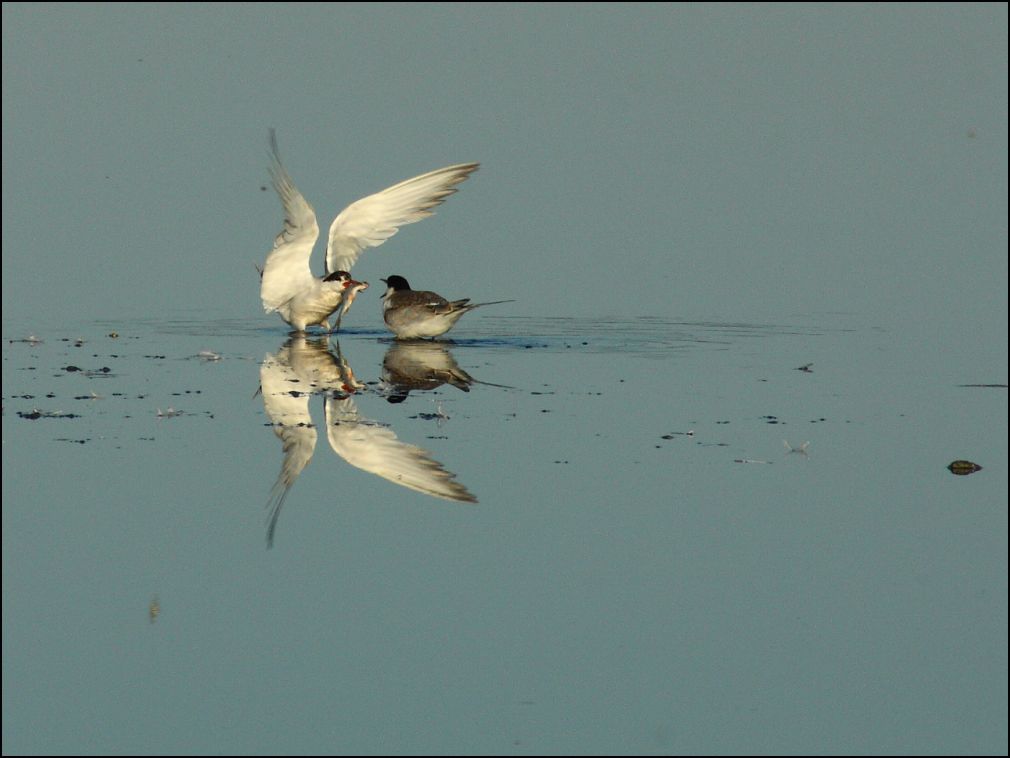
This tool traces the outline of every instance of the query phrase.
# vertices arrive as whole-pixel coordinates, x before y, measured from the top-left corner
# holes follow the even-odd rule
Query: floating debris
[[[415,418],[428,421],[435,420],[439,428],[445,422],[451,418],[445,411],[440,400],[437,404],[436,411],[432,413],[421,412],[416,415],[408,418]]]
[[[36,408],[29,412],[18,412],[19,417],[29,420],[37,420],[41,418],[79,418],[80,414],[69,413],[65,413],[61,411],[43,411]]]
[[[813,363],[808,363],[794,369],[800,371],[807,373],[813,373],[812,369]]]
[[[27,337],[20,339],[10,339],[9,342],[10,344],[17,343],[25,343],[31,345],[37,345],[43,343],[43,339],[36,337],[33,333]]]
[[[149,623],[154,624],[161,612],[159,597],[155,595],[150,602],[148,610],[149,618]]]
[[[221,355],[209,350],[202,350],[196,355],[199,359],[210,362],[219,361],[222,359]]]
[[[157,410],[157,418],[171,418],[179,416],[184,415],[184,411],[174,409],[173,407],[169,407],[163,411],[159,408]]]
[[[119,336],[118,332],[113,331],[108,334],[108,337],[113,339],[117,339]]]
[[[787,450],[787,454],[797,453],[805,457],[808,457],[808,448],[810,444],[810,441],[806,441],[797,447],[793,447],[787,440],[783,440],[783,444]]]
[[[954,474],[961,476],[968,475],[976,472],[982,470],[981,466],[971,461],[965,460],[955,460],[949,464],[947,468]]]
[[[667,440],[671,440],[678,436],[683,436],[692,437],[696,434],[694,430],[689,430],[685,432],[672,432],[661,436],[661,439]]]
[[[774,462],[770,461],[757,459],[734,459],[734,463],[753,464],[771,464]]]
[[[68,373],[82,373],[86,376],[93,377],[111,374],[112,369],[106,366],[96,369],[84,369],[75,365],[71,364],[60,369]]]

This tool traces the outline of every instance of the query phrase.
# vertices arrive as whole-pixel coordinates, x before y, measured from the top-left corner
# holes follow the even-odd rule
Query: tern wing
[[[419,221],[433,214],[433,209],[458,190],[454,187],[463,181],[479,167],[479,163],[465,163],[442,168],[405,181],[352,203],[337,216],[330,227],[326,261],[327,274],[340,270],[349,271],[365,248],[379,246],[395,234],[401,226]]]
[[[326,399],[327,434],[332,450],[351,465],[405,487],[432,496],[459,502],[477,502],[476,498],[461,484],[455,481],[455,474],[448,471],[422,448],[400,441],[392,430],[373,421],[361,419],[351,400]]]
[[[274,433],[282,442],[284,458],[280,472],[271,491],[267,505],[268,513],[267,543],[272,545],[277,522],[286,497],[297,478],[312,458],[318,434],[312,423],[309,407],[310,392],[291,367],[289,349],[285,347],[275,355],[268,354],[261,367],[260,382],[265,411],[272,424]]]
[[[273,248],[268,255],[261,279],[261,296],[265,312],[271,312],[278,309],[298,293],[311,285],[314,279],[309,264],[312,249],[319,234],[319,230],[314,210],[297,189],[280,161],[275,132],[270,130],[271,165],[270,170],[273,186],[280,198],[284,212],[284,228],[275,240]]]

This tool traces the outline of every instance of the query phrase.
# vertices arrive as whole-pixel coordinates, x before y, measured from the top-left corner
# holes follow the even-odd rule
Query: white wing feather
[[[266,260],[261,281],[261,298],[266,312],[271,312],[280,308],[297,294],[311,287],[314,281],[309,263],[313,247],[319,235],[319,230],[314,210],[297,189],[280,161],[275,132],[270,130],[270,143],[272,162],[270,169],[273,186],[281,200],[285,216],[284,228],[274,241],[274,245]]]
[[[261,367],[260,384],[266,414],[270,420],[275,434],[282,441],[284,457],[281,470],[272,489],[268,503],[268,544],[272,544],[277,522],[286,497],[297,478],[313,456],[318,433],[312,423],[309,408],[310,391],[301,383],[297,373],[291,368],[289,350],[285,348],[275,354],[267,354]]]
[[[395,234],[401,226],[419,221],[433,214],[433,209],[458,190],[454,187],[464,180],[479,167],[479,163],[467,163],[442,168],[405,181],[352,203],[337,216],[330,227],[326,261],[327,274],[340,270],[349,271],[364,249],[380,245]]]
[[[333,450],[351,465],[405,487],[425,494],[458,502],[477,502],[476,498],[461,484],[455,481],[455,474],[448,471],[422,448],[400,441],[389,428],[360,417],[353,400],[328,397],[325,403],[328,439]]]

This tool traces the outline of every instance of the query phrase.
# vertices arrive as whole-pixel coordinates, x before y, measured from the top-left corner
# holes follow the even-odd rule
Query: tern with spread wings
[[[368,283],[352,279],[349,272],[363,250],[380,245],[395,234],[401,226],[419,221],[434,214],[433,209],[457,191],[456,186],[480,167],[478,163],[457,164],[423,174],[356,201],[341,211],[330,226],[325,261],[325,274],[321,277],[315,276],[310,267],[310,257],[319,233],[315,212],[296,187],[280,160],[275,131],[270,130],[270,139],[272,183],[281,200],[285,217],[284,228],[276,238],[261,273],[261,298],[266,312],[277,312],[295,331],[304,332],[308,326],[318,325],[329,332],[329,317],[339,310],[334,331],[338,330],[343,316],[349,309],[357,294],[368,287]]]

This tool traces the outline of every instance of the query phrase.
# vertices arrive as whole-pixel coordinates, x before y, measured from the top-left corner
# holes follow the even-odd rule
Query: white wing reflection
[[[284,461],[268,501],[267,543],[271,547],[280,512],[293,484],[312,458],[317,440],[317,430],[310,415],[309,400],[313,394],[325,394],[327,437],[334,452],[352,465],[410,489],[429,495],[459,502],[477,502],[475,497],[423,449],[400,441],[389,427],[361,417],[351,396],[366,386],[357,380],[337,345],[335,354],[328,349],[326,338],[295,335],[276,353],[266,355],[260,370],[260,384],[266,413],[278,438],[283,442]]]
[[[428,452],[417,446],[400,441],[389,427],[361,418],[352,398],[328,397],[326,401],[327,434],[332,449],[353,466],[413,490],[432,496],[460,502],[477,502],[476,498],[461,484],[454,481],[455,475],[431,458]]]

